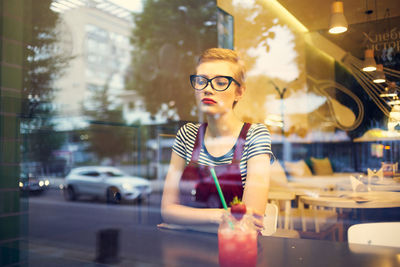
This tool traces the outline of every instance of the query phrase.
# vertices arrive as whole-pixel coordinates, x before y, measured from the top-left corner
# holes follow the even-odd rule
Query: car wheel
[[[117,188],[108,188],[106,197],[107,199],[107,203],[114,204],[119,204],[121,201],[121,195]]]
[[[74,188],[72,187],[74,186],[68,186],[64,192],[64,196],[66,200],[71,201],[75,201],[77,199],[77,195]]]
[[[207,207],[210,208],[219,208],[221,207],[221,203],[219,197],[216,195],[211,195],[207,200]]]

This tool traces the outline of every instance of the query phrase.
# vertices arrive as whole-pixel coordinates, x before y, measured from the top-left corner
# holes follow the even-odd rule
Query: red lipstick
[[[204,98],[200,101],[204,104],[215,104],[218,103],[214,100],[210,98]]]

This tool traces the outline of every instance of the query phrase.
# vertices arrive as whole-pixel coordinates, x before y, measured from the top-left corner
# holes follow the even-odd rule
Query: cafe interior
[[[0,138],[0,266],[351,266],[400,266],[400,0],[203,0],[138,0],[132,1],[90,0],[0,0]],[[264,218],[264,229],[256,239],[254,262],[226,264],[220,235],[213,228],[167,224],[161,215],[161,197],[176,132],[187,122],[197,123],[202,120],[189,81],[200,52],[212,47],[235,49],[245,63],[247,72],[245,94],[234,108],[235,115],[244,122],[264,124],[269,129],[274,160],[270,164],[268,202]],[[82,177],[89,189],[87,197],[67,180],[72,169],[88,166],[115,167],[130,176],[144,178],[151,186],[151,193],[132,201],[110,200],[103,189],[105,199],[94,195],[93,190],[105,185],[105,178]],[[234,249],[247,260],[246,243]],[[123,182],[120,190],[115,186],[114,197],[130,186]]]

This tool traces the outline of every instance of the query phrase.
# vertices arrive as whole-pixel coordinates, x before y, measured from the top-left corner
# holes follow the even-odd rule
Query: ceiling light
[[[381,97],[389,97],[394,99],[394,100],[398,99],[398,92],[397,88],[396,83],[392,81],[393,82],[388,82],[388,85],[384,88],[384,92],[379,95]]]
[[[383,65],[381,64],[377,64],[376,67],[376,71],[374,75],[373,82],[376,83],[384,83],[386,80],[385,75],[383,71]]]
[[[394,100],[392,101],[388,101],[387,103],[392,106],[399,105],[400,107],[400,100]]]
[[[348,24],[343,12],[343,2],[341,1],[336,1],[332,3],[332,8],[331,13],[332,11],[330,23],[329,33],[333,34],[337,34],[345,32],[348,28]]]
[[[383,93],[378,96],[382,97],[393,97],[397,96],[397,93]]]
[[[374,57],[374,50],[372,49],[366,49],[365,52],[365,58],[363,63],[363,67],[362,70],[368,72],[375,71],[376,69],[376,63]]]

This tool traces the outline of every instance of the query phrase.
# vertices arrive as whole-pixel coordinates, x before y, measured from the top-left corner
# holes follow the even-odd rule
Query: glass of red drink
[[[232,216],[228,214],[225,214],[218,230],[219,260],[220,267],[252,267],[256,266],[257,260],[257,232],[254,227],[252,217],[245,214],[241,220],[237,220]]]

